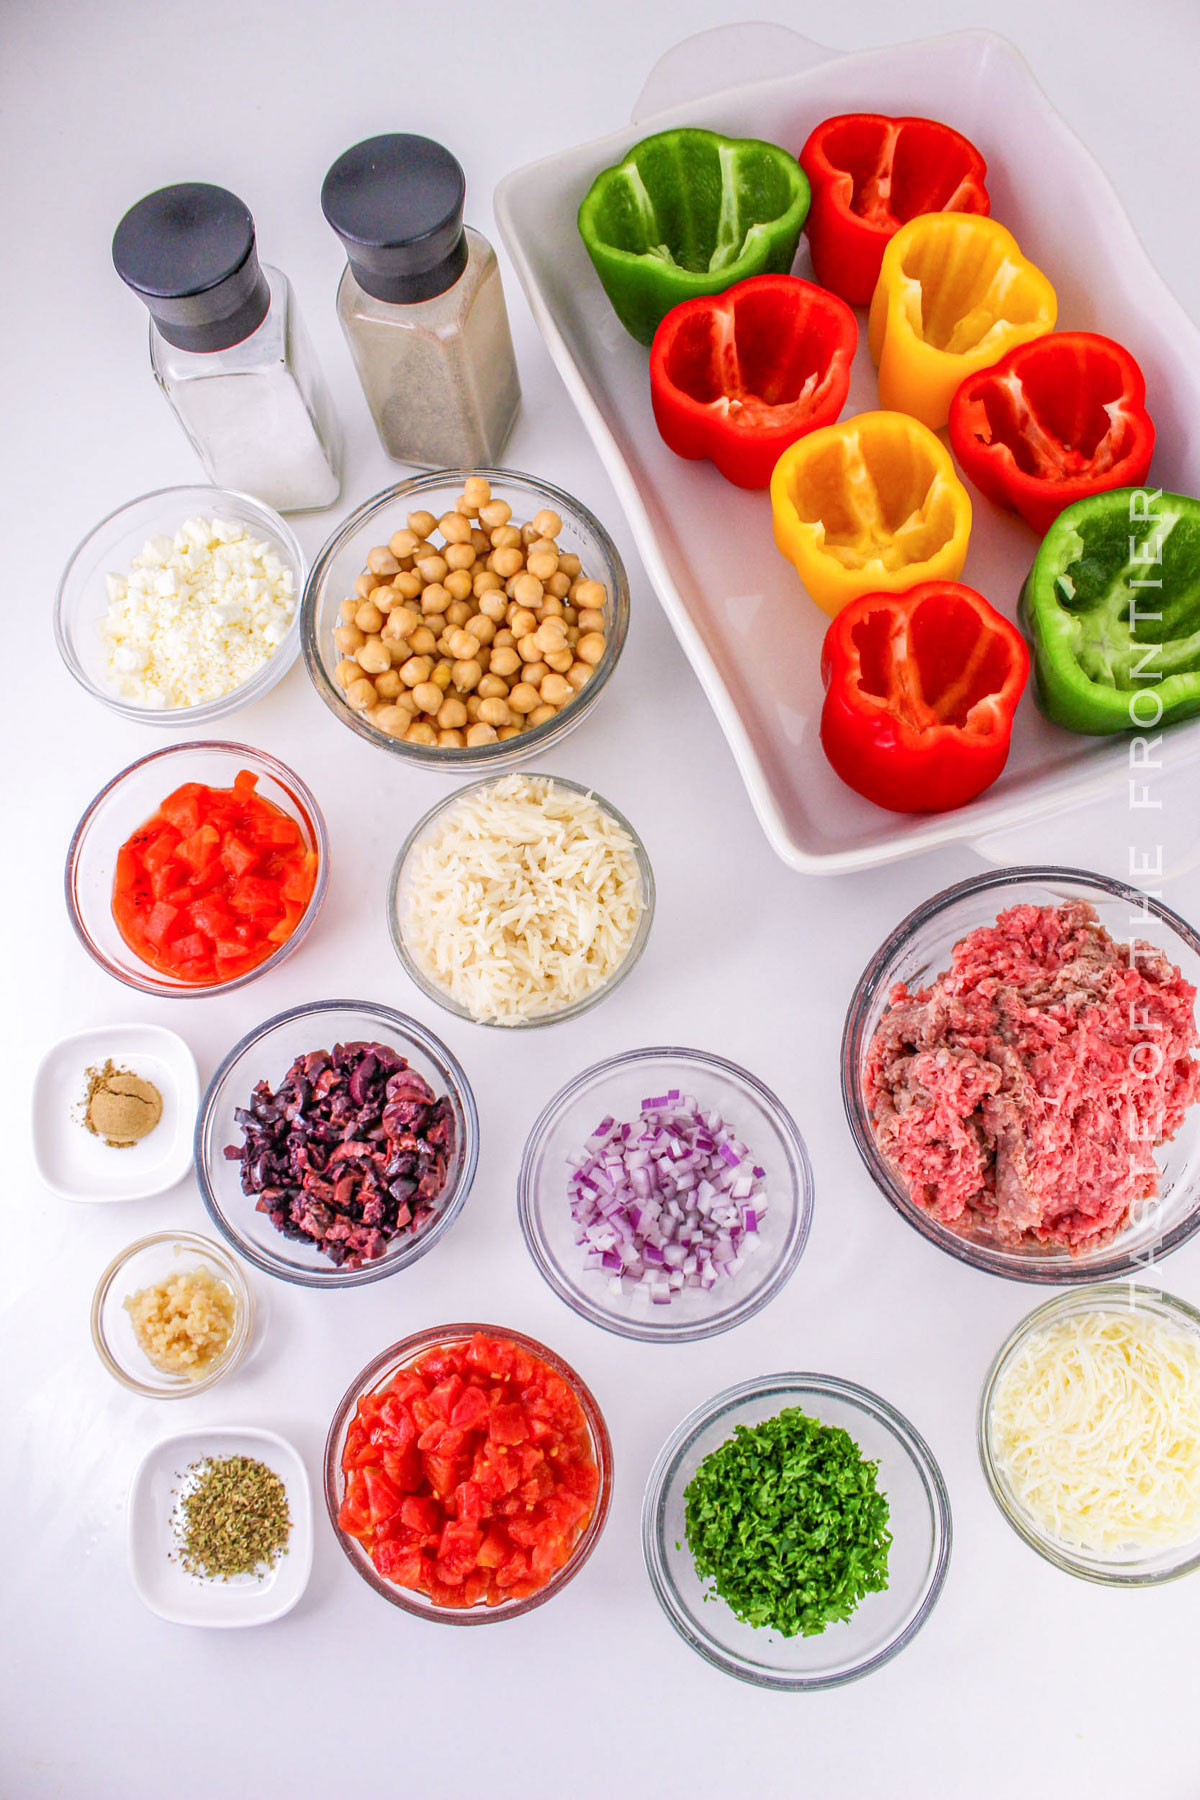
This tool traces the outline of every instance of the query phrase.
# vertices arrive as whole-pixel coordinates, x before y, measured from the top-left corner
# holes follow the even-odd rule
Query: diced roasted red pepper
[[[655,333],[649,363],[652,407],[661,437],[676,454],[694,460],[709,459],[732,484],[747,488],[766,488],[779,454],[798,438],[837,419],[846,400],[857,339],[857,323],[848,306],[824,290],[790,275],[761,275],[738,283],[721,294],[689,300],[669,311]]]
[[[821,720],[821,742],[832,768],[849,787],[881,807],[900,812],[942,811],[965,804],[987,788],[1000,774],[1008,756],[1013,716],[1028,676],[1029,656],[1021,633],[973,589],[957,583],[928,582],[906,592],[869,594],[847,604],[831,623],[823,645],[822,676],[827,690]]]
[[[805,227],[817,282],[853,306],[868,306],[879,277],[884,248],[900,226],[922,213],[955,211],[987,215],[989,211],[985,159],[968,139],[945,124],[925,118],[856,113],[833,116],[814,128],[798,157],[810,183],[812,200]]]
[[[1060,332],[1018,345],[996,364],[967,377],[950,403],[949,428],[951,447],[964,472],[988,499],[1015,511],[1042,536],[1061,511],[1073,503],[1109,489],[1141,486],[1147,477],[1156,434],[1145,404],[1145,380],[1135,357],[1113,340],[1089,332]]]

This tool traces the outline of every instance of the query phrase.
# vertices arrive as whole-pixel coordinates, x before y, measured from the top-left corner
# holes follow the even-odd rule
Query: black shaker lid
[[[331,167],[322,185],[321,202],[324,215],[345,246],[351,269],[363,290],[380,300],[410,304],[431,298],[451,287],[465,269],[467,250],[462,221],[466,180],[456,157],[434,140],[411,134],[385,134],[366,140],[345,152]]]
[[[146,304],[162,337],[179,348],[202,352],[221,350],[244,340],[261,324],[270,306],[270,290],[257,258],[253,218],[243,203],[226,189],[203,183],[181,183],[159,189],[135,204],[119,222],[112,244],[113,262],[120,277]]]

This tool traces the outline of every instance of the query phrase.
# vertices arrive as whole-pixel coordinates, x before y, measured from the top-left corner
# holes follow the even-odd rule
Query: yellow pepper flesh
[[[1057,296],[1046,276],[1022,255],[1013,235],[991,218],[957,213],[918,215],[896,233],[886,248],[869,315],[869,347],[878,368],[881,406],[910,414],[934,430],[946,424],[953,393],[967,376],[995,363],[1018,344],[1051,332],[1057,319]]]
[[[903,590],[926,580],[956,580],[965,562],[971,524],[971,502],[948,451],[934,433],[903,412],[876,411],[821,428],[788,447],[774,468],[770,491],[775,539],[781,554],[794,565],[809,596],[831,617],[862,593]]]

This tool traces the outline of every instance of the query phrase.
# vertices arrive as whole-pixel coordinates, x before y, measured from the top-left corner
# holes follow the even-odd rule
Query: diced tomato
[[[144,868],[155,873],[170,861],[180,840],[179,832],[173,827],[165,826],[133,850],[132,845],[124,847],[137,856]]]
[[[443,1421],[449,1422],[456,1402],[463,1389],[463,1382],[460,1375],[452,1374],[432,1389],[428,1397],[429,1404],[435,1415]]]
[[[150,943],[157,946],[164,943],[180,914],[179,909],[158,901],[151,909],[144,926],[144,936]]]
[[[253,795],[257,786],[258,776],[249,770],[240,770],[234,779],[233,788],[234,793],[243,798]],[[258,804],[266,804],[260,800]]]
[[[193,833],[177,843],[174,855],[197,871],[204,868],[216,854],[220,841],[219,833],[210,823],[204,823]]]
[[[227,837],[221,851],[220,860],[231,875],[238,878],[253,869],[260,859],[260,852],[250,844],[244,842],[234,833]]]
[[[488,1427],[489,1436],[493,1442],[506,1445],[520,1444],[526,1440],[528,1435],[525,1413],[520,1405],[510,1404],[499,1404],[492,1409]]]
[[[365,1496],[372,1523],[376,1525],[401,1511],[402,1498],[385,1476],[368,1467],[364,1472]]]
[[[475,1525],[483,1517],[484,1507],[484,1499],[478,1484],[472,1479],[459,1484],[455,1491],[456,1515],[459,1521]]]
[[[185,783],[165,799],[159,809],[160,815],[182,834],[189,835],[198,828],[201,818],[200,797],[206,790],[199,783]]]
[[[404,1546],[393,1541],[381,1543],[374,1551],[373,1560],[381,1575],[400,1586],[420,1590],[424,1588],[423,1563],[420,1550]]]
[[[486,1397],[477,1386],[466,1387],[455,1405],[450,1416],[450,1423],[457,1428],[466,1431],[478,1428],[486,1423],[489,1413],[489,1406]]]

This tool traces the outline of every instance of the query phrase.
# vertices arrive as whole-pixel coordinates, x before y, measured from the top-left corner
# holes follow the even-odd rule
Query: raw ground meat
[[[984,1229],[1003,1243],[1089,1248],[1106,1242],[1128,1224],[1131,1208],[1159,1191],[1154,1147],[1174,1137],[1197,1094],[1195,989],[1162,952],[1145,943],[1119,943],[1099,925],[1094,907],[1080,900],[1056,907],[1014,906],[955,945],[949,969],[915,994],[898,983],[868,1049],[864,1087],[880,1151],[908,1184],[913,1200],[944,1224]]]

